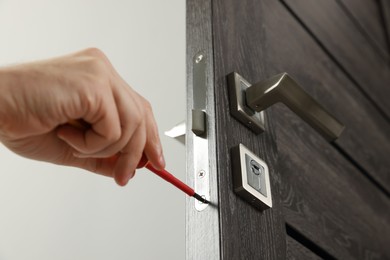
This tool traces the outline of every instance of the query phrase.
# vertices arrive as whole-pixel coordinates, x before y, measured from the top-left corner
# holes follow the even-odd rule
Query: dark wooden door
[[[200,52],[207,58],[206,74],[207,100],[206,105],[209,167],[211,206],[202,211],[195,211],[192,200],[187,202],[187,259],[390,259],[390,117],[389,16],[387,1],[349,0],[327,0],[322,1],[300,0],[271,1],[263,0],[187,0],[187,64],[189,99],[188,110],[193,109],[192,101],[194,57]],[[345,125],[346,129],[340,138],[333,143],[329,143],[291,111],[280,103],[266,110],[266,131],[258,136],[231,116],[229,109],[228,85],[226,76],[235,70],[252,83],[269,78],[282,72],[287,72],[300,83],[304,90],[317,100]],[[230,150],[241,142],[268,164],[270,171],[273,205],[272,209],[259,211],[234,193]],[[196,177],[192,163],[194,152],[192,145],[195,137],[189,128],[187,132],[188,175],[190,183]]]

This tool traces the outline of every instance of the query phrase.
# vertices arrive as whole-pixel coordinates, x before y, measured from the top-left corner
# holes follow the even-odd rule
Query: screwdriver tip
[[[200,195],[196,193],[193,195],[194,198],[201,202],[206,204],[210,204],[210,202]]]

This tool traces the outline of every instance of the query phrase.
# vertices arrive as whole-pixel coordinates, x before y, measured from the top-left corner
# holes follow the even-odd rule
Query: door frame
[[[199,212],[195,207],[195,203],[193,198],[186,198],[186,259],[220,259],[219,209],[217,205],[218,201],[218,189],[216,151],[215,120],[213,55],[212,36],[212,15],[211,0],[188,0],[186,7],[186,41],[187,45],[186,49],[187,77],[187,116],[186,125],[191,127],[186,127],[186,139],[187,181],[191,186],[195,187],[196,170],[196,165],[194,165],[195,147],[199,138],[206,138],[208,141],[208,169],[204,169],[209,178],[209,187],[211,204],[205,209]],[[193,89],[194,67],[194,62],[196,55],[202,53],[206,66],[204,72],[206,76],[205,87],[207,93],[206,96],[205,112],[206,116],[206,132],[204,137],[198,137],[191,131],[192,111],[194,108],[194,93]]]

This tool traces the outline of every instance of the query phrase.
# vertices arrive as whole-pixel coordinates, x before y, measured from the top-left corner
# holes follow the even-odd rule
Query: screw
[[[203,60],[203,55],[201,54],[197,56],[195,60],[196,63],[198,63]]]
[[[203,178],[206,174],[207,173],[203,170],[201,170],[201,172],[200,170],[198,174],[199,178]]]

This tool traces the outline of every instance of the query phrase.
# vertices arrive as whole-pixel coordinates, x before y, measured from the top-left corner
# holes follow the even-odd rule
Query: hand
[[[154,167],[161,169],[165,167],[160,140],[150,104],[130,87],[117,73],[105,55],[97,49],[88,49],[77,53],[53,59],[0,69],[0,141],[11,150],[20,155],[29,158],[64,165],[80,167],[90,171],[115,178],[116,182],[120,185],[125,185],[134,174],[143,153]],[[82,120],[89,124],[91,128],[83,130],[68,124],[69,120]]]

